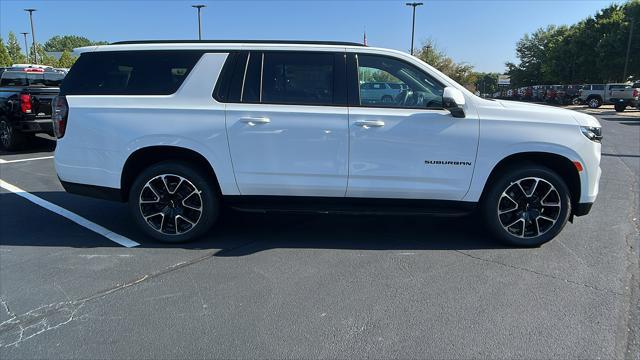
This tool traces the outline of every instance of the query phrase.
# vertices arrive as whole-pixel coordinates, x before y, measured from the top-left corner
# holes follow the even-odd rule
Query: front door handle
[[[355,121],[355,125],[365,128],[379,127],[383,127],[385,125],[384,121],[378,120],[357,120],[359,121]]]
[[[266,117],[244,117],[240,119],[241,122],[246,123],[251,126],[254,126],[260,124],[265,124],[270,123],[270,119]]]

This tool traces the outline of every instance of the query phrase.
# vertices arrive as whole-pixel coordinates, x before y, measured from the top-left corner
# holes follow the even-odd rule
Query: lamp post
[[[635,22],[635,18],[631,18],[629,33],[628,41],[627,45],[625,61],[623,77],[623,82],[627,82],[627,74],[629,58],[633,34]]]
[[[411,48],[410,52],[412,56],[413,54],[414,48],[414,44],[415,24],[415,19],[416,7],[424,4],[421,2],[413,2],[411,3],[406,3],[407,6],[412,6],[413,10],[412,30],[411,43]]]
[[[28,54],[28,48],[27,35],[30,33],[26,32],[22,32],[19,34],[22,34],[24,38],[25,48],[26,59],[28,60],[29,55]]]
[[[33,21],[33,12],[37,10],[33,8],[28,8],[30,9],[24,9],[24,11],[29,12],[30,21],[31,27],[32,41],[33,45],[34,59],[36,65],[38,63],[37,44],[35,38],[34,26]]]
[[[202,40],[201,35],[201,9],[207,6],[205,5],[192,5],[192,7],[197,9],[198,23],[198,39],[201,40]]]

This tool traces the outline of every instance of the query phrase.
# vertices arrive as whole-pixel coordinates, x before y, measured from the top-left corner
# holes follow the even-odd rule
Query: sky
[[[79,35],[94,40],[113,41],[155,39],[197,39],[197,15],[191,4],[205,4],[202,14],[203,39],[262,39],[362,41],[365,30],[368,45],[409,51],[411,41],[411,7],[405,5],[405,1],[390,0],[350,1],[333,0],[317,1],[272,1],[268,0],[252,1],[161,0],[157,1],[93,0],[41,1],[19,0],[0,0],[0,35],[6,40],[9,31],[16,33],[31,31],[28,16],[23,8],[37,8],[34,17],[36,40],[40,43],[55,35]],[[425,4],[417,8],[415,36],[416,46],[431,38],[439,48],[456,61],[472,64],[477,71],[503,72],[505,61],[516,61],[515,44],[524,34],[549,25],[572,24],[595,13],[616,0],[421,0]]]

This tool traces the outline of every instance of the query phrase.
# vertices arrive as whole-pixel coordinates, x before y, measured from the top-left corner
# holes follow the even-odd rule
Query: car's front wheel
[[[499,240],[507,245],[525,247],[537,247],[554,238],[564,227],[571,213],[571,202],[569,190],[561,177],[547,167],[532,165],[515,168],[506,171],[503,176],[492,183],[483,198],[482,209],[487,227]]]
[[[203,235],[211,228],[218,216],[219,210],[219,202],[218,195],[207,176],[185,163],[179,162],[163,162],[151,166],[143,171],[134,181],[129,194],[129,205],[131,213],[142,230],[150,236],[160,241],[174,243],[190,241]]]

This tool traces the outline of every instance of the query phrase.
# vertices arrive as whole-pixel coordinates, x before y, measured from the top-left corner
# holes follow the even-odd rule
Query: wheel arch
[[[534,151],[530,152],[521,152],[509,155],[501,160],[494,166],[485,183],[480,200],[482,202],[488,189],[498,178],[503,171],[509,168],[517,166],[522,166],[522,164],[531,163],[546,167],[555,172],[564,180],[569,190],[573,209],[575,209],[580,200],[581,192],[581,180],[575,164],[565,156],[553,153],[545,152]]]
[[[120,188],[122,200],[127,201],[130,189],[137,175],[144,169],[155,164],[166,161],[179,161],[194,165],[205,173],[211,180],[219,195],[221,194],[221,190],[218,178],[210,162],[201,154],[191,149],[181,147],[166,145],[160,145],[156,146],[150,146],[141,148],[131,153],[125,162],[122,171]]]

